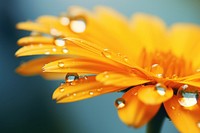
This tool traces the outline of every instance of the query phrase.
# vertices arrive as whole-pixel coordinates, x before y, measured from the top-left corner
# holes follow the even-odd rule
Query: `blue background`
[[[109,94],[94,98],[73,103],[65,104],[57,104],[50,98],[55,88],[59,85],[61,81],[48,81],[38,76],[34,77],[24,77],[15,73],[15,68],[23,61],[30,59],[30,58],[17,58],[13,55],[18,48],[15,41],[27,33],[15,30],[15,26],[17,22],[36,19],[39,15],[58,15],[62,12],[65,12],[70,5],[79,5],[91,9],[96,5],[104,5],[112,7],[128,17],[133,13],[138,12],[143,12],[156,15],[162,18],[169,25],[178,22],[191,22],[200,24],[200,0],[123,0],[61,0],[0,0],[0,132],[3,133],[129,133],[133,132],[137,133],[141,133],[145,132],[145,127],[138,129],[129,128],[120,121],[113,103],[117,97],[120,97],[120,93]],[[161,133],[178,133],[178,132],[170,121],[166,119]]]

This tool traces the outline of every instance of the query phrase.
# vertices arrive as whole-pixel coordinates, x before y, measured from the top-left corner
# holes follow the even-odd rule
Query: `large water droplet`
[[[157,83],[155,86],[155,88],[158,94],[162,96],[164,96],[166,93],[166,88],[167,90],[166,86],[160,83]]]
[[[153,64],[150,69],[151,72],[155,74],[155,76],[159,78],[163,78],[163,75],[164,71],[162,67],[158,64]]]
[[[177,93],[178,99],[179,104],[182,106],[187,107],[191,107],[197,104],[199,96],[198,91],[195,87],[193,87],[186,85],[184,85],[180,87]]]
[[[65,26],[69,25],[70,21],[68,17],[61,17],[60,19],[60,23]]]
[[[58,38],[54,40],[55,45],[61,47],[65,46],[66,43],[64,39],[62,38]]]
[[[70,83],[69,82],[71,83],[79,80],[79,75],[76,73],[67,73],[66,78],[65,76],[66,83]]]
[[[74,17],[76,18],[72,18],[70,22],[70,26],[69,24],[71,30],[76,33],[83,33],[86,29],[86,22],[84,18],[82,17]]]
[[[58,67],[63,68],[65,64],[63,63],[65,62],[58,62]]]
[[[120,109],[124,107],[125,107],[125,100],[122,98],[118,98],[115,102],[115,104],[116,108]]]
[[[111,54],[109,50],[110,49],[105,49],[102,51],[102,55],[106,57],[107,58],[112,58]]]

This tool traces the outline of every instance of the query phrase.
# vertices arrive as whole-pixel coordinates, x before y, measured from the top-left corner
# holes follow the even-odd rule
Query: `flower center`
[[[186,60],[182,57],[178,57],[171,52],[172,51],[166,52],[161,52],[157,51],[150,53],[146,53],[148,52],[144,49],[141,53],[139,60],[139,65],[146,70],[151,72],[155,74],[156,77],[161,78],[169,78],[173,79],[179,77],[187,76],[194,73],[193,69],[192,62]]]

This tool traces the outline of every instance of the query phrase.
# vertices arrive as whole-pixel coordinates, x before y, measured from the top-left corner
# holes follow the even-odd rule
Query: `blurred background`
[[[32,77],[24,77],[15,73],[15,68],[23,61],[27,60],[27,58],[16,58],[14,55],[15,51],[19,48],[16,44],[16,41],[21,37],[27,33],[20,31],[18,31],[14,28],[17,22],[36,19],[39,15],[58,15],[62,12],[65,12],[70,5],[79,5],[84,7],[90,9],[97,5],[103,5],[110,6],[128,17],[133,13],[138,12],[143,12],[156,15],[160,17],[169,25],[178,22],[192,22],[200,25],[200,0],[123,0],[61,0],[0,0],[0,132],[3,133],[129,133],[133,132],[138,133],[145,133],[145,127],[139,129],[135,129],[125,126],[119,119],[116,110],[113,104],[116,98],[120,97],[120,93],[109,94],[94,98],[73,103],[65,104],[56,104],[55,101],[52,101],[51,96],[55,88],[59,85],[61,81],[48,81],[38,76]],[[178,133],[178,132],[170,121],[166,118],[162,133]]]

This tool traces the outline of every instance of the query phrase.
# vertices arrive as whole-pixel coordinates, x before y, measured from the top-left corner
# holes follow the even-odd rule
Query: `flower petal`
[[[85,77],[79,79],[79,80],[72,83],[73,85],[66,83],[57,88],[54,93],[52,97],[57,100],[58,103],[62,103],[73,102],[80,100],[81,100],[94,97],[100,95],[107,93],[118,91],[122,90],[124,88],[119,87],[109,86],[105,86],[100,83],[97,81],[96,81],[94,76],[89,76],[85,78]]]
[[[123,86],[125,87],[130,86],[138,85],[150,82],[151,81],[144,78],[137,76],[139,75],[126,73],[109,72],[106,72],[108,71],[102,73],[101,73],[96,76],[96,80],[104,84],[105,85]]]
[[[178,101],[178,97],[176,96],[175,96],[169,100],[168,101],[164,103],[165,108],[169,116],[175,125],[181,133],[199,133],[200,131],[200,109],[198,106],[197,108],[192,110],[186,109],[181,106]]]
[[[76,73],[82,72],[87,73],[91,73],[93,74],[102,72],[108,70],[112,70],[118,72],[124,72],[127,70],[122,68],[121,68],[111,64],[107,63],[92,59],[87,58],[68,58],[66,59],[59,60],[52,62],[51,62],[47,64],[43,67],[43,70],[46,72],[59,72],[63,73],[70,72],[78,72]]]
[[[122,108],[118,109],[118,114],[121,121],[130,126],[132,126],[137,127],[137,128],[142,126],[151,120],[155,115],[158,111],[160,107],[160,105],[159,104],[155,105],[149,105],[145,104],[138,99],[138,92],[137,92],[140,87],[134,87],[128,91],[124,94],[122,98],[125,100],[125,106]]]
[[[22,65],[19,66],[16,70],[16,72],[21,74],[22,75],[27,76],[31,76],[39,74],[41,74],[43,70],[42,69],[42,68],[45,64],[50,62],[53,61],[60,59],[61,59],[61,57],[57,57],[51,56],[53,57],[47,57],[35,59],[22,64]]]
[[[138,98],[143,102],[146,104],[154,105],[155,104],[161,104],[161,103],[166,101],[172,97],[173,95],[173,90],[170,88],[168,88],[163,85],[159,85],[159,84],[158,82],[157,87],[153,85],[149,85],[140,87],[139,91],[138,92]]]
[[[35,31],[43,33],[47,33],[48,34],[50,32],[48,28],[45,26],[34,22],[28,21],[26,22],[22,22],[17,24],[16,27],[19,29],[24,30]]]

